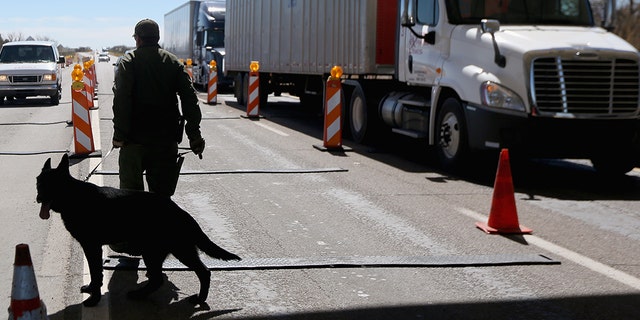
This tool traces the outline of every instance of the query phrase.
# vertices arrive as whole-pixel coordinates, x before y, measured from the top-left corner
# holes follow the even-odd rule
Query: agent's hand
[[[112,144],[114,148],[118,148],[123,147],[125,143],[123,142],[125,141],[121,141],[114,139],[112,139]]]
[[[202,154],[205,148],[205,140],[201,137],[191,140],[189,140],[190,149],[194,152],[194,154],[198,155],[201,160],[202,158]]]

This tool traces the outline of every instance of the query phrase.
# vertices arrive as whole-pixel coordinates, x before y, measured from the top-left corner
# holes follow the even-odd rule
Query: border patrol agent
[[[112,142],[114,148],[120,148],[119,161],[120,189],[144,190],[143,172],[146,172],[146,179],[149,191],[171,197],[174,194],[179,176],[178,145],[182,141],[183,129],[188,138],[191,150],[200,157],[205,147],[205,142],[200,133],[201,112],[196,93],[189,75],[177,57],[159,46],[159,26],[154,20],[144,19],[136,24],[133,36],[136,42],[136,49],[125,55],[117,67],[114,85],[113,114],[114,132]],[[177,101],[180,96],[180,107]]]

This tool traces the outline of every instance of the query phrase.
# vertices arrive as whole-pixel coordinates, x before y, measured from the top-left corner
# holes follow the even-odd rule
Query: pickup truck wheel
[[[4,105],[4,99],[5,97],[4,96],[0,96],[0,105]]]
[[[437,118],[436,129],[436,150],[438,158],[442,166],[446,169],[457,169],[462,165],[463,161],[469,150],[467,138],[467,130],[461,103],[456,98],[447,98],[444,102]]]
[[[61,97],[59,92],[57,94],[50,96],[50,101],[51,105],[59,105],[60,97]]]

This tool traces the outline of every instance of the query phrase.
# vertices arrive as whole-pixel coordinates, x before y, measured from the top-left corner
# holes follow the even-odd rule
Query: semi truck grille
[[[40,76],[23,75],[19,75],[17,76],[11,76],[11,82],[14,83],[31,83],[40,82],[39,77]]]
[[[619,59],[591,61],[563,59],[559,57],[546,57],[533,60],[532,82],[533,86],[533,100],[540,112],[565,113],[588,115],[617,115],[632,114],[637,111],[640,100],[640,69],[637,61],[626,59]]]

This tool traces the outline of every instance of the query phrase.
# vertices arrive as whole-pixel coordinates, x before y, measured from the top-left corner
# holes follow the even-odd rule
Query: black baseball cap
[[[158,24],[154,21],[150,19],[143,19],[136,24],[134,31],[134,35],[143,38],[159,38],[159,28]]]

